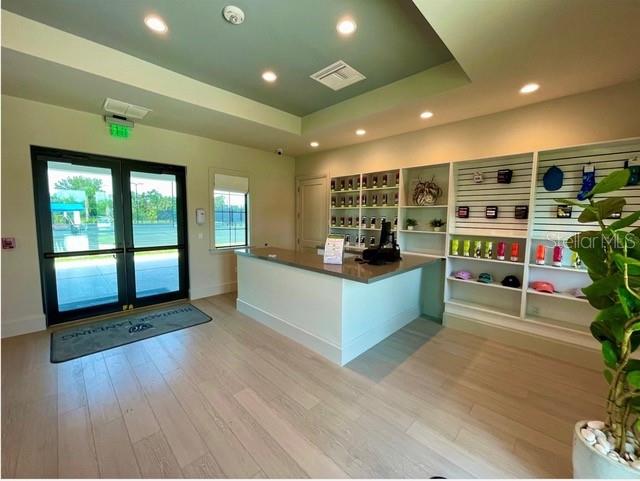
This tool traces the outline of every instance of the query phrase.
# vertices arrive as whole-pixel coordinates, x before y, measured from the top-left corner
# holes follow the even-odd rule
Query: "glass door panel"
[[[54,252],[73,252],[116,248],[116,237],[113,219],[113,186],[111,169],[91,166],[82,166],[70,163],[55,161],[48,161],[47,168],[49,199]]]
[[[129,278],[133,287],[134,306],[186,297],[187,291],[185,229],[184,169],[167,166],[143,166],[137,163],[129,173],[129,183],[128,187],[130,204],[125,215],[131,219],[130,229],[127,233],[127,257],[133,266]]]
[[[174,246],[178,244],[177,203],[177,188],[175,175],[137,172],[131,172],[130,185],[134,247]]]
[[[64,312],[101,305],[118,303],[118,268],[115,254],[106,254],[104,255],[80,256],[56,258],[54,262],[54,267],[56,279],[58,306],[59,312]]]

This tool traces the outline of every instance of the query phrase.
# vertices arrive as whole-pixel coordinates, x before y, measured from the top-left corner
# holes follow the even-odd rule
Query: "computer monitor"
[[[389,221],[384,221],[386,222],[382,222],[381,229],[380,237],[379,246],[380,249],[384,247],[388,241],[389,237],[391,233],[391,222]]]

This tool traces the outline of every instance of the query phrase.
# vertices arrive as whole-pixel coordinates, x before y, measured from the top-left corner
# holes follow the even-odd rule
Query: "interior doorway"
[[[318,246],[324,244],[326,238],[328,223],[327,180],[325,176],[320,177],[304,178],[297,179],[297,198],[296,202],[297,216],[296,228],[297,234],[297,240],[296,244],[298,250],[309,249],[314,249]]]
[[[185,174],[184,167],[114,158],[32,146],[32,159],[41,275],[44,309],[48,325],[188,297],[188,281]]]

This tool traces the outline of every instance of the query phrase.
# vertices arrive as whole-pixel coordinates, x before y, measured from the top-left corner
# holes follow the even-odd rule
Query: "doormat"
[[[51,334],[51,363],[63,362],[149,338],[211,321],[209,316],[190,304],[183,304],[135,314],[127,314],[112,318],[57,331]]]

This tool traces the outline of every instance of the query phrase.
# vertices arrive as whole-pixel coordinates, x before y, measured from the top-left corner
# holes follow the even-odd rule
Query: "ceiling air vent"
[[[311,78],[336,91],[367,78],[365,76],[341,60],[330,65],[311,75]]]
[[[106,98],[103,108],[106,112],[126,117],[129,119],[135,119],[139,120],[144,118],[152,110],[147,108],[135,105],[125,102],[109,98]]]

